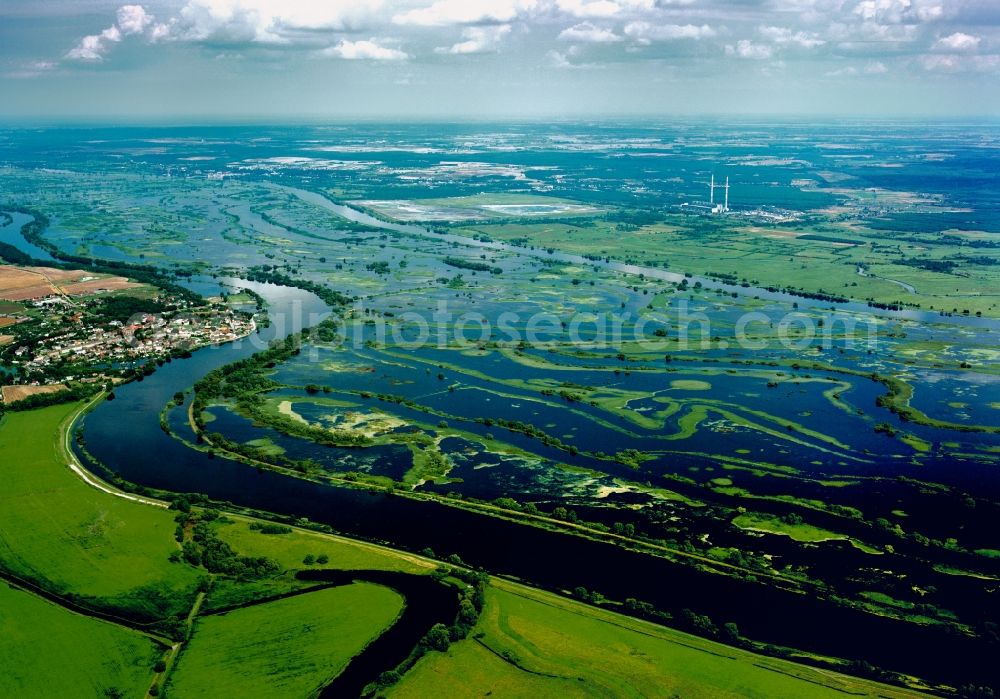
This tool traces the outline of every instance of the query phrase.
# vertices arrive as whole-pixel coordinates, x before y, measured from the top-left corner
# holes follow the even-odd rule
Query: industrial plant
[[[709,197],[708,204],[701,202],[685,202],[681,204],[681,208],[697,213],[704,214],[724,214],[729,213],[729,179],[727,175],[725,179],[725,184],[716,184],[714,172],[708,184],[709,190]],[[716,189],[720,189],[724,190],[724,194],[723,203],[717,204],[715,200],[715,193]]]
[[[714,172],[711,176],[709,187],[710,191],[710,211],[714,214],[729,213],[729,179],[727,175],[724,185],[715,185]],[[724,189],[724,203],[720,205],[715,203],[715,189],[718,188]]]

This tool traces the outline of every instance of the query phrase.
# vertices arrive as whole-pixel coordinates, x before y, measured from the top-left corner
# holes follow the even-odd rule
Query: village
[[[32,345],[22,345],[13,350],[11,365],[31,370],[41,369],[57,363],[92,364],[117,366],[138,360],[161,358],[203,346],[224,343],[251,334],[255,329],[253,318],[224,307],[213,307],[207,310],[185,313],[169,319],[157,314],[141,314],[126,323],[115,320],[103,325],[100,318],[89,318],[80,314],[70,315],[69,320],[75,324],[68,330],[40,337]]]
[[[253,333],[257,327],[252,313],[233,308],[222,299],[211,299],[205,306],[194,306],[155,288],[115,277],[87,278],[86,288],[79,291],[66,273],[57,270],[0,266],[0,372],[4,373],[4,403],[65,388],[68,382],[120,381],[145,366],[185,354],[197,348],[229,342]]]

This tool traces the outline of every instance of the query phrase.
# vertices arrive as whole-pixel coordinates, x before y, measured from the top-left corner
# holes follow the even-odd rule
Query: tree
[[[444,624],[438,623],[433,626],[427,633],[424,638],[424,644],[431,649],[443,652],[447,650],[451,641],[449,630]]]
[[[376,683],[379,688],[384,689],[389,687],[399,682],[402,676],[395,670],[389,670],[381,673],[377,678]]]
[[[176,510],[185,513],[189,513],[191,510],[191,505],[189,499],[183,496],[178,496],[170,503],[170,509]]]
[[[321,554],[316,557],[316,563],[320,565],[326,565],[329,561],[329,556],[326,554]]]
[[[478,620],[478,611],[470,600],[464,598],[460,603],[458,615],[459,620],[464,624],[471,626]]]
[[[309,566],[313,565],[316,561],[315,557],[311,554],[307,554],[303,560],[303,564]]]

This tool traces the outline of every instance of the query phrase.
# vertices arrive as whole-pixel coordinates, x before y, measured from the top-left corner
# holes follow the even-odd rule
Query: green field
[[[112,697],[117,689],[122,697],[142,697],[152,681],[154,664],[162,654],[163,648],[144,635],[108,623],[78,615],[0,582],[0,696],[21,699],[51,699],[55,697]]]
[[[303,562],[307,556],[326,556],[328,560],[319,567],[331,569],[384,570],[426,574],[434,569],[434,564],[418,557],[369,544],[298,529],[280,535],[266,534],[249,529],[250,519],[230,516],[216,528],[219,538],[245,555],[266,557],[277,562],[283,570],[292,571],[308,567]],[[276,577],[250,582],[221,578],[216,579],[211,593],[206,600],[204,609],[218,609],[281,594],[308,585],[295,579],[293,571]]]
[[[311,696],[344,668],[353,657],[391,625],[403,608],[404,600],[399,594],[387,588],[369,584],[356,584],[314,592],[201,619],[196,623],[193,637],[180,659],[168,685],[169,696],[179,699],[190,697],[254,697],[261,699]]]
[[[303,568],[302,562],[306,555],[318,556],[325,555],[330,559],[321,567],[336,569],[350,569],[385,570],[415,573],[428,573],[433,570],[433,564],[413,556],[393,552],[367,543],[335,538],[323,534],[297,529],[286,534],[274,535],[251,530],[248,525],[251,520],[244,518],[231,518],[232,522],[221,525],[218,530],[219,537],[246,555],[268,557],[278,562],[285,569]]]
[[[945,274],[897,264],[896,252],[876,248],[885,232],[837,226],[860,244],[844,245],[802,237],[816,233],[816,224],[807,221],[793,226],[751,225],[734,221],[672,214],[663,222],[623,231],[609,221],[593,220],[574,225],[563,222],[509,222],[501,224],[464,224],[452,231],[464,235],[484,234],[500,241],[526,241],[530,245],[584,255],[609,256],[631,262],[667,267],[670,271],[694,274],[733,274],[758,286],[790,286],[812,292],[823,291],[862,300],[870,297],[883,302],[901,301],[927,309],[966,310],[994,317],[998,316],[997,279],[996,266],[964,265],[958,274]],[[938,246],[930,253],[916,243],[899,245],[899,253],[909,257],[947,258],[960,253],[958,246]],[[895,281],[914,286],[916,293],[908,293]],[[857,274],[859,265],[870,270],[867,276]]]
[[[170,563],[167,557],[175,550],[173,513],[109,495],[87,485],[71,472],[63,455],[62,429],[80,405],[67,404],[29,412],[7,414],[0,425],[0,477],[4,485],[2,517],[0,521],[0,565],[19,576],[44,585],[60,593],[71,593],[153,618],[188,612],[200,574],[191,567]]]
[[[545,697],[683,697],[687,698],[758,697],[819,697],[868,696],[901,697],[915,694],[862,680],[760,656],[658,626],[620,616],[545,593],[500,582],[487,591],[487,605],[472,638],[452,646],[445,654],[433,653],[422,659],[389,694],[394,699],[428,696],[445,687],[450,696]]]

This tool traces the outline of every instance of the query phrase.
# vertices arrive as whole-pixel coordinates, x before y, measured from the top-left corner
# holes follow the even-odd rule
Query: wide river
[[[615,545],[559,534],[427,501],[313,483],[194,451],[160,430],[158,414],[176,392],[185,390],[209,371],[254,353],[269,341],[315,323],[329,310],[311,293],[279,286],[230,280],[265,297],[273,324],[247,339],[195,352],[191,358],[166,364],[145,380],[118,387],[115,400],[101,403],[82,422],[88,449],[100,462],[133,483],[183,493],[203,493],[213,499],[328,524],[341,533],[416,551],[429,546],[441,556],[456,553],[469,564],[549,589],[568,590],[580,585],[620,601],[631,596],[670,610],[683,606],[711,616],[718,623],[733,621],[747,637],[827,655],[868,660],[887,668],[957,685],[972,682],[990,685],[1000,680],[1000,671],[989,647],[969,638],[848,609],[809,596],[744,582],[623,549]],[[25,250],[21,236],[10,236],[13,225],[0,228],[0,238]]]

